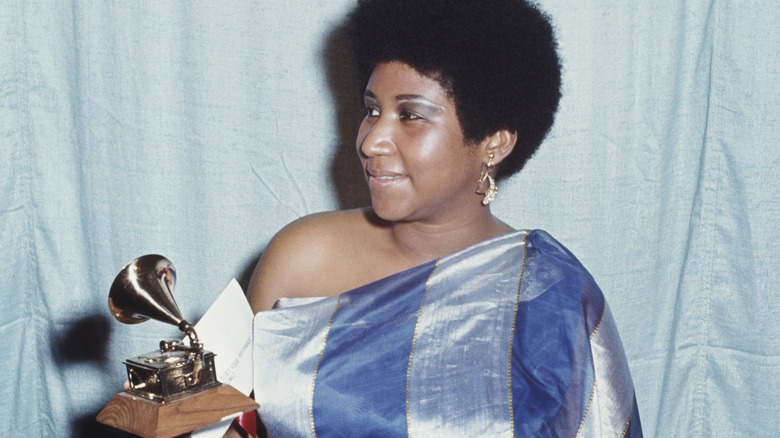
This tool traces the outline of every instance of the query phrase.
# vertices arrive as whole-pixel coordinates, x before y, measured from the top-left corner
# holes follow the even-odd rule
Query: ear
[[[497,165],[503,161],[513,151],[517,141],[517,132],[502,129],[486,137],[481,144],[484,156],[484,162],[487,162],[489,155],[493,154],[493,162]]]

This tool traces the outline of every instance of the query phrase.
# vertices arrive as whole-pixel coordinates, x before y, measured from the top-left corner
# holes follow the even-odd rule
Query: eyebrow
[[[440,111],[444,110],[444,106],[441,105],[434,102],[422,95],[412,94],[403,94],[395,96],[395,100],[401,102],[405,102],[409,101],[423,105]],[[366,89],[364,93],[364,98],[376,99],[376,95],[372,92],[370,90]]]

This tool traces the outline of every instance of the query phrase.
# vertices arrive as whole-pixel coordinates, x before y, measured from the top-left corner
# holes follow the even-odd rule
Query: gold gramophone
[[[159,255],[145,255],[134,260],[123,268],[114,280],[109,293],[109,308],[114,317],[122,323],[135,324],[153,319],[177,326],[189,340],[189,346],[177,340],[160,342],[159,350],[128,359],[124,363],[127,369],[128,381],[125,392],[120,393],[98,414],[97,421],[145,437],[173,437],[219,421],[223,418],[257,409],[258,405],[251,399],[229,385],[221,385],[217,378],[214,363],[214,354],[203,349],[192,324],[183,319],[172,295],[176,280],[176,272],[170,261]]]

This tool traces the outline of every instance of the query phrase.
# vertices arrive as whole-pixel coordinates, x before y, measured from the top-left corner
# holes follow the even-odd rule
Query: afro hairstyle
[[[358,0],[358,4],[347,19],[346,32],[360,89],[364,89],[375,66],[383,62],[398,61],[410,65],[418,72],[439,82],[453,100],[464,137],[469,142],[475,143],[502,129],[518,133],[518,139],[514,151],[498,167],[497,178],[505,178],[519,171],[538,148],[551,128],[561,95],[561,67],[552,25],[546,15],[525,0]]]

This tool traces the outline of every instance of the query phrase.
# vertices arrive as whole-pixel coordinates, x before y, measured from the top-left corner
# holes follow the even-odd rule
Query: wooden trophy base
[[[260,405],[231,386],[223,384],[183,398],[164,403],[153,401],[124,392],[117,394],[96,417],[99,422],[146,438],[166,438],[175,437],[218,422],[241,413],[257,409]]]

